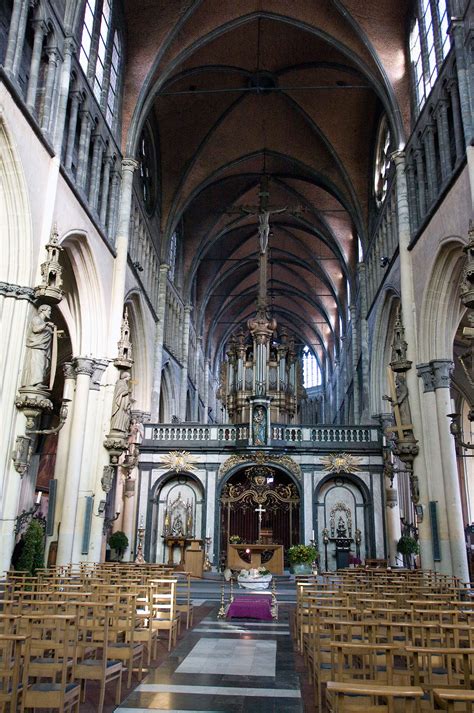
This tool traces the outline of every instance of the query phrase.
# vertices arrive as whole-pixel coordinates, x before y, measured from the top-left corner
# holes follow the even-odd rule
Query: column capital
[[[186,303],[184,306],[184,311],[186,314],[190,314],[192,312],[193,308],[193,307],[190,303]]]
[[[423,380],[423,387],[424,393],[430,392],[434,392],[435,388],[434,381],[434,375],[432,365],[428,363],[423,363],[416,366],[418,376]]]
[[[165,274],[169,271],[170,267],[171,266],[165,263],[161,263],[163,264],[160,264],[159,269],[160,272]]]
[[[73,55],[77,53],[78,45],[76,38],[72,35],[67,35],[64,40],[63,49],[65,55]]]
[[[401,166],[403,166],[405,162],[406,156],[405,150],[404,150],[399,149],[393,152],[392,152],[390,156],[391,160],[395,163],[396,167]]]
[[[439,359],[437,360],[432,360],[430,364],[433,370],[433,380],[435,389],[444,388],[450,388],[451,380],[451,375],[454,369],[454,363],[449,359]]]
[[[111,360],[105,359],[93,359],[93,373],[91,377],[91,384],[90,389],[96,391],[100,389],[100,383],[102,376],[110,361]]]
[[[63,364],[63,371],[65,380],[70,379],[75,380],[76,376],[76,371],[73,363],[71,362],[67,362]]]
[[[36,35],[36,32],[41,33],[46,36],[48,28],[46,23],[44,19],[38,18],[40,19],[36,19],[32,20],[31,24]]]
[[[137,410],[139,409],[135,409],[131,411],[131,415],[132,419],[142,424],[147,423],[149,423],[151,419],[151,413],[147,411]]]
[[[95,366],[95,359],[88,357],[77,357],[73,359],[73,362],[77,376],[82,375],[86,375],[91,377],[94,372]]]
[[[121,164],[122,170],[123,172],[127,171],[132,173],[135,171],[139,164],[137,160],[133,158],[129,157],[125,157],[124,159],[123,157]]]
[[[52,46],[47,46],[44,50],[48,57],[48,62],[51,64],[57,64],[58,60],[61,58],[61,54],[58,47],[55,45],[50,45]]]

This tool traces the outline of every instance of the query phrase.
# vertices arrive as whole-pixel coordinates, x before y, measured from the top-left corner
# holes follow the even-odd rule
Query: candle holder
[[[271,614],[273,619],[276,620],[278,619],[278,605],[276,595],[276,586],[275,577],[272,578],[271,610]]]
[[[209,559],[209,553],[210,545],[212,541],[212,537],[206,535],[205,540],[205,560],[203,566],[203,571],[209,572],[212,568],[212,565]]]
[[[142,526],[138,528],[138,539],[137,554],[135,560],[135,564],[144,564],[145,560],[143,554],[143,544],[145,528]]]
[[[232,604],[234,600],[233,589],[233,578],[231,575],[230,582],[230,603]]]
[[[225,596],[224,589],[225,585],[225,581],[223,578],[221,588],[221,596],[220,607],[217,616],[219,618],[225,618]]]

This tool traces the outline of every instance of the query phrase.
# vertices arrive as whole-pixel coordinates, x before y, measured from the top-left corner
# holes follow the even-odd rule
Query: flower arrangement
[[[289,548],[287,552],[288,560],[292,565],[297,564],[311,564],[315,561],[319,554],[315,547],[308,545],[301,544],[297,545],[294,545]]]
[[[241,544],[242,542],[242,540],[240,536],[238,535],[231,535],[229,538],[229,542],[232,544]]]

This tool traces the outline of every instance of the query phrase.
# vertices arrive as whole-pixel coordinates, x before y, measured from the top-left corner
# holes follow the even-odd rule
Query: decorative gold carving
[[[218,480],[221,480],[226,474],[230,470],[236,466],[246,463],[253,462],[259,465],[264,465],[269,466],[274,465],[283,467],[287,470],[300,482],[302,478],[301,467],[288,455],[271,455],[260,452],[255,453],[236,454],[228,458],[220,467],[218,474]]]
[[[191,472],[197,469],[191,453],[186,451],[171,451],[167,454],[163,455],[159,462],[160,462],[162,466],[177,473],[182,472]]]
[[[339,473],[343,472],[350,473],[360,472],[361,458],[354,456],[351,454],[346,453],[338,454],[334,453],[326,456],[321,460],[324,466],[324,470],[330,473]]]
[[[274,475],[274,471],[267,466],[257,465],[246,469],[247,482],[234,485],[228,482],[225,486],[221,498],[221,503],[239,508],[243,510],[251,509],[256,505],[261,506],[265,505],[266,509],[274,512],[291,509],[299,504],[300,500],[297,488],[294,484],[284,485],[275,485],[271,487],[267,484],[267,478]]]

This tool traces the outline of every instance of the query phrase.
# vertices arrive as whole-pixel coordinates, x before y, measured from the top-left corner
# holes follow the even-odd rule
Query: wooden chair
[[[82,690],[82,700],[85,700],[87,681],[99,681],[100,687],[98,713],[102,713],[105,694],[105,685],[116,681],[116,688],[115,703],[119,705],[121,697],[121,684],[123,665],[121,660],[113,659],[109,653],[110,637],[109,625],[112,605],[89,603],[78,607],[77,626],[77,643],[80,653],[74,664],[73,677],[81,682]]]
[[[461,711],[464,713],[471,713],[474,709],[474,691],[470,691],[453,689],[434,689],[433,692],[435,702],[440,709],[447,709],[449,713],[458,713]]]
[[[415,713],[419,711],[419,703],[424,694],[423,690],[419,687],[403,686],[391,686],[370,682],[340,682],[328,681],[327,686],[327,692],[333,702],[333,713]]]
[[[56,615],[43,618],[42,623],[36,615],[30,619],[30,628],[32,635],[26,638],[24,654],[21,699],[21,713],[28,709],[56,709],[61,713],[74,710],[79,713],[80,695],[80,687],[77,683],[70,681],[71,664],[74,660],[75,617],[67,615]],[[39,630],[45,638],[41,639],[35,639]]]
[[[131,684],[134,665],[136,664],[139,682],[142,678],[144,646],[142,642],[136,641],[135,634],[137,627],[137,615],[136,596],[132,595],[122,595],[121,601],[116,605],[111,613],[111,641],[109,644],[109,655],[115,659],[120,660],[128,670],[127,687],[130,688]]]
[[[185,617],[187,630],[193,625],[193,605],[191,599],[191,575],[185,572],[177,574],[176,597],[176,610],[180,618],[178,626],[178,636],[180,632],[181,618],[182,613]]]
[[[178,632],[179,616],[176,610],[176,579],[161,579],[150,581],[151,595],[151,613],[152,611],[151,625],[152,629],[158,632],[163,631],[168,632],[168,652],[176,644]],[[155,641],[155,655],[156,658],[158,637]]]
[[[430,698],[428,710],[434,709],[434,697],[433,690],[436,688],[474,690],[474,649],[439,647],[422,648],[418,647],[406,647],[406,651],[410,659],[409,665],[412,672],[412,683],[423,688],[428,693]]]
[[[21,697],[21,693],[22,689],[19,685],[20,679],[21,646],[26,640],[25,636],[13,634],[0,634],[0,709],[3,713],[8,703],[10,712],[17,711],[18,702]]]

